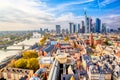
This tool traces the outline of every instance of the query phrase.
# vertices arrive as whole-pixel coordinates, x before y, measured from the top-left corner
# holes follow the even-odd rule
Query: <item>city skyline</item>
[[[55,28],[55,25],[61,25],[61,28],[68,28],[69,26],[69,22],[73,22],[79,24],[83,19],[84,21],[84,10],[86,10],[87,14],[87,16],[90,16],[93,20],[94,23],[96,18],[100,18],[103,22],[107,23],[107,26],[119,28],[120,26],[119,19],[120,21],[120,9],[119,0],[83,0],[85,1],[79,0],[75,0],[77,1],[71,0],[67,1],[61,0],[62,1],[54,0],[17,0],[18,1],[12,0],[3,0],[5,1],[0,1],[0,31],[13,30],[32,30],[41,28],[51,28],[51,29]]]

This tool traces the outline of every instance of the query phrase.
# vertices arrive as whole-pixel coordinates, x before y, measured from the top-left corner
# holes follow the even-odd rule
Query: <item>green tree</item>
[[[34,50],[28,50],[24,52],[23,52],[22,56],[23,54],[23,58],[27,59],[32,58],[37,58],[38,56],[37,52]]]
[[[104,43],[105,45],[109,45],[108,40],[105,40]]]
[[[35,71],[39,68],[38,59],[36,58],[30,58],[32,59],[28,59],[27,64],[27,68],[30,69],[34,70]]]
[[[15,67],[17,68],[21,68],[25,69],[27,65],[27,60],[22,58],[18,60],[15,62]]]

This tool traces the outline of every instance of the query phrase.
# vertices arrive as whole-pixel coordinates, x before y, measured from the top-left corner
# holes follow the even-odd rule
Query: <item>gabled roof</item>
[[[38,50],[39,50],[43,47],[41,46],[39,46],[35,49]]]
[[[52,51],[54,47],[54,45],[48,45],[47,47],[42,50],[46,52],[47,52],[47,53]]]

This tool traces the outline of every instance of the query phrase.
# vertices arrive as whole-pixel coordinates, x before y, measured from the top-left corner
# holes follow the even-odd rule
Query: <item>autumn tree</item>
[[[73,40],[74,48],[77,48],[78,46],[76,42],[74,41]]]
[[[69,36],[65,36],[64,39],[64,41],[69,41]]]
[[[27,59],[32,58],[37,58],[38,56],[37,52],[34,50],[26,50],[28,51],[24,51],[22,55],[23,57],[23,58]]]
[[[43,35],[45,36],[38,42],[38,46],[39,45],[43,46],[45,43],[48,37],[47,35]]]
[[[27,68],[30,69],[34,70],[35,71],[39,68],[38,59],[36,58],[30,58],[32,59],[28,59],[27,64]]]
[[[27,64],[27,59],[24,59],[22,58],[16,61],[15,62],[15,67],[17,68],[21,68],[25,69]]]
[[[10,60],[12,61],[7,65],[10,67],[15,67],[15,61],[17,61],[13,59],[14,60]]]

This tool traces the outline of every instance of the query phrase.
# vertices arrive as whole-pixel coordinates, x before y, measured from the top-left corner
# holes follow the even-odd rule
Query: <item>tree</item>
[[[7,65],[10,67],[15,67],[15,61],[17,60],[11,60],[11,62]]]
[[[110,45],[107,39],[106,41],[105,39],[104,44],[106,45]]]
[[[38,44],[42,46],[43,46],[46,41],[48,37],[45,35],[39,42]]]
[[[78,46],[76,42],[74,41],[73,40],[74,48],[77,48]]]
[[[23,52],[22,56],[23,54],[23,58],[27,59],[32,58],[37,58],[38,56],[37,52],[34,50],[28,50],[24,52]]]
[[[69,41],[69,36],[65,36],[67,37],[64,37],[64,41]]]
[[[38,59],[36,58],[30,58],[32,59],[28,59],[27,63],[27,67],[28,69],[32,69],[32,70],[36,71],[39,67]]]
[[[18,60],[15,62],[15,67],[17,68],[21,68],[25,69],[27,64],[27,59],[24,59],[22,58]]]

